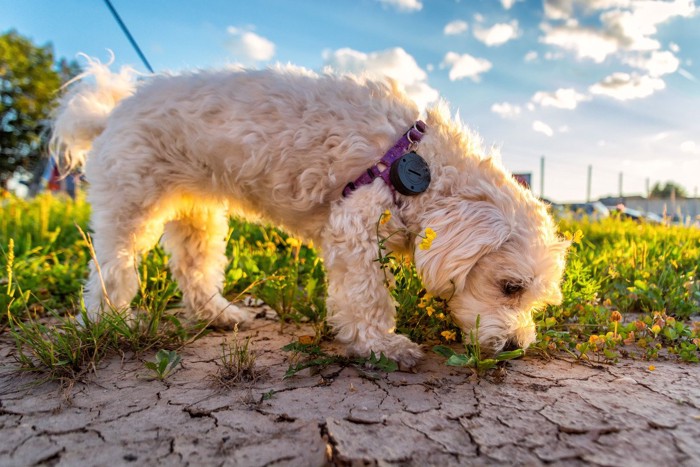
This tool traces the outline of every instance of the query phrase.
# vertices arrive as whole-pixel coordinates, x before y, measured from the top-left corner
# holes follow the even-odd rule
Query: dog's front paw
[[[383,351],[387,357],[399,363],[401,368],[412,368],[424,355],[419,345],[411,341],[410,339],[402,335],[392,334],[386,337],[388,342],[386,347]]]
[[[413,367],[424,355],[419,345],[413,342],[405,336],[397,334],[386,334],[379,338],[361,342],[357,342],[348,346],[348,353],[352,355],[357,355],[367,357],[372,352],[378,356],[382,354],[388,358],[397,362],[402,369]]]

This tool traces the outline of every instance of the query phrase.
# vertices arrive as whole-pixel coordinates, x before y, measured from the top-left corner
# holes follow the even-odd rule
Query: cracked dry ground
[[[12,347],[5,341],[0,348],[0,465],[291,465],[310,466],[336,464],[464,465],[468,464],[559,465],[700,465],[700,367],[660,361],[652,373],[645,362],[626,361],[615,366],[589,367],[560,360],[547,361],[527,358],[510,363],[503,381],[470,378],[468,370],[445,367],[440,356],[429,354],[413,373],[397,372],[369,379],[353,368],[331,367],[313,376],[307,371],[283,381],[288,355],[279,348],[310,330],[289,327],[280,335],[278,323],[258,319],[238,337],[252,336],[258,368],[268,368],[267,375],[251,386],[221,389],[213,380],[224,334],[211,334],[182,350],[183,366],[164,382],[152,381],[140,360],[114,358],[101,366],[89,384],[75,384],[69,404],[54,384],[30,385],[31,379],[13,373]]]

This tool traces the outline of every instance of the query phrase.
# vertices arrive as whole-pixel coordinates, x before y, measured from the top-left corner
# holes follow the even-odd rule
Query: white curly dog
[[[137,262],[159,239],[172,257],[169,266],[182,291],[184,303],[193,315],[223,327],[247,320],[250,316],[221,296],[226,262],[225,241],[231,211],[273,223],[320,246],[327,272],[329,321],[351,355],[383,354],[410,367],[423,355],[418,345],[395,332],[395,307],[376,258],[378,249],[375,228],[382,213],[389,209],[392,220],[381,226],[380,235],[389,237],[388,249],[412,258],[428,293],[451,300],[448,307],[462,330],[472,329],[480,315],[480,343],[495,352],[510,344],[527,347],[535,338],[532,310],[561,300],[560,285],[568,243],[560,238],[544,204],[514,180],[495,158],[482,154],[479,140],[451,117],[445,103],[428,110],[424,123],[419,121],[419,110],[394,81],[315,73],[292,66],[257,71],[231,70],[153,76],[139,81],[131,68],[113,74],[106,66],[91,60],[89,69],[60,102],[52,139],[67,167],[85,166],[97,265],[93,263],[83,299],[93,320],[106,306],[127,310],[137,290]],[[429,250],[420,249],[421,234],[428,226],[437,234]],[[401,168],[381,157],[391,151],[403,159]]]

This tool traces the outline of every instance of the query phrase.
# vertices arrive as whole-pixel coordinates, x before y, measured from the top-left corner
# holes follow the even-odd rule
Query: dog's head
[[[469,167],[460,171],[451,166],[438,175],[434,189],[441,194],[425,200],[421,228],[431,227],[437,235],[427,250],[418,248],[421,237],[416,240],[415,263],[428,292],[446,298],[452,297],[448,306],[455,320],[466,333],[474,329],[478,315],[480,319],[478,334],[481,346],[494,353],[512,344],[526,349],[535,339],[534,311],[548,304],[559,304],[562,299],[560,288],[569,243],[559,236],[555,225],[544,204],[515,182],[499,163],[490,159],[471,158]],[[435,140],[427,142],[430,149],[442,152],[464,150],[465,138],[447,131],[438,138],[445,142],[441,148]],[[440,128],[440,122],[433,122],[433,128]]]
[[[558,238],[553,225],[543,207],[534,205],[528,210],[506,215],[496,206],[487,201],[473,201],[463,200],[433,211],[427,218],[426,226],[430,226],[437,234],[428,250],[416,249],[415,263],[428,291],[445,298],[451,297],[449,307],[456,322],[467,333],[474,328],[478,315],[481,319],[478,332],[480,344],[486,349],[496,352],[510,345],[526,348],[535,340],[533,311],[548,304],[561,303],[560,281],[563,273],[568,242]]]

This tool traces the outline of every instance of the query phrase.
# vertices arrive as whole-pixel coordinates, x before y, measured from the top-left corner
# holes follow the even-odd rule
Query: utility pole
[[[619,195],[620,201],[622,204],[623,200],[623,172],[620,172],[619,175]]]
[[[645,206],[645,211],[649,212],[649,208],[650,188],[650,179],[647,177],[645,180],[646,197]]]
[[[588,165],[587,176],[587,183],[586,198],[586,202],[589,203],[591,202],[591,196],[592,176],[592,165]]]
[[[545,159],[544,155],[542,155],[540,161],[540,198],[544,198],[544,173]]]

